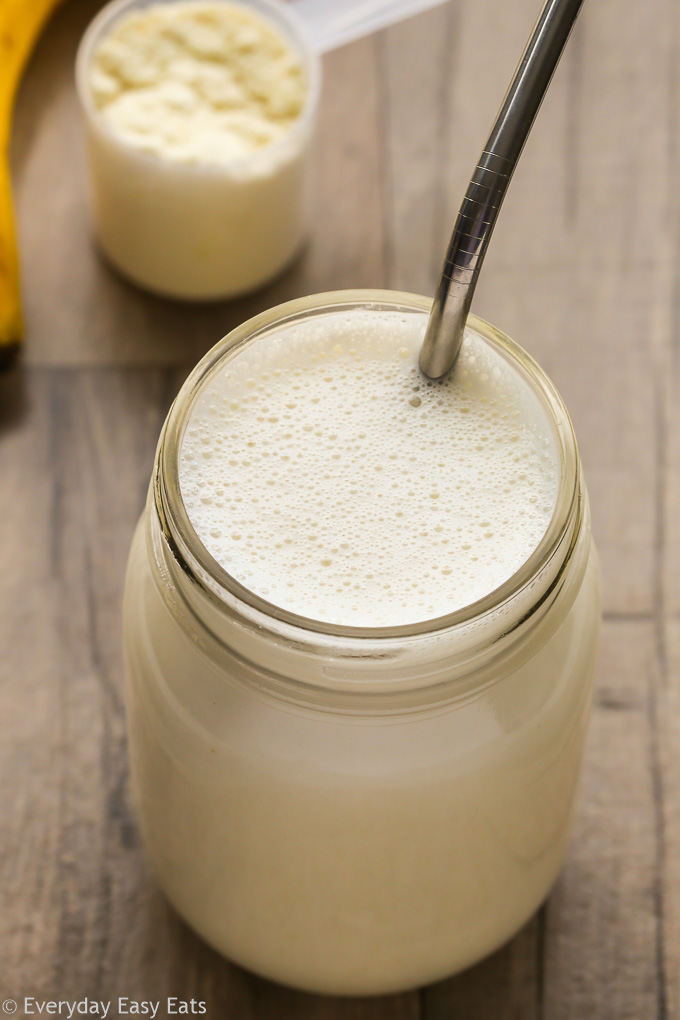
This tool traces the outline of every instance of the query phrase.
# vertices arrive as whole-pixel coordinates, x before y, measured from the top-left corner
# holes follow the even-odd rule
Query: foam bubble
[[[210,554],[244,586],[282,608],[323,622],[359,626],[396,626],[442,616],[475,602],[510,578],[538,545],[552,516],[558,485],[557,442],[546,413],[518,370],[480,336],[468,330],[454,374],[442,383],[427,383],[418,370],[417,357],[426,324],[423,313],[359,310],[323,314],[255,341],[229,361],[209,381],[195,403],[180,451],[180,486],[191,522]]]

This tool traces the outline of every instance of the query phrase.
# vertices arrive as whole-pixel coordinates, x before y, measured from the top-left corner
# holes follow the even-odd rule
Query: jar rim
[[[309,130],[314,122],[318,108],[321,89],[322,73],[321,61],[311,42],[306,24],[295,10],[279,0],[254,0],[258,11],[284,31],[288,40],[297,51],[304,64],[308,79],[308,87],[304,106],[299,116],[284,135],[260,149],[227,161],[205,160],[198,162],[185,162],[173,160],[139,149],[129,143],[113,129],[95,106],[87,78],[87,73],[95,46],[116,22],[130,11],[160,3],[179,2],[179,0],[110,0],[91,21],[83,34],[76,53],[75,68],[76,93],[85,118],[112,142],[141,160],[156,167],[168,165],[198,175],[231,173],[276,158],[277,152],[283,151]],[[241,0],[216,0],[216,2],[228,2],[249,10],[249,5]]]
[[[159,440],[153,482],[155,508],[166,539],[183,572],[196,581],[215,604],[245,612],[260,628],[284,629],[288,639],[305,644],[327,638],[344,644],[360,654],[362,647],[373,651],[404,640],[431,637],[473,624],[517,600],[561,549],[564,559],[555,565],[557,576],[563,570],[575,541],[574,528],[580,525],[581,484],[579,459],[573,427],[565,406],[554,385],[533,358],[500,330],[474,315],[469,316],[469,326],[518,365],[533,386],[554,429],[560,459],[559,482],[553,515],[541,540],[519,569],[497,588],[480,599],[451,613],[410,624],[387,627],[360,627],[327,623],[290,612],[253,593],[229,574],[209,553],[192,525],[182,497],[179,479],[179,452],[193,403],[210,377],[234,350],[275,328],[312,315],[355,308],[429,312],[432,299],[409,293],[373,289],[327,292],[285,302],[250,319],[226,335],[201,360],[187,378],[169,412]]]

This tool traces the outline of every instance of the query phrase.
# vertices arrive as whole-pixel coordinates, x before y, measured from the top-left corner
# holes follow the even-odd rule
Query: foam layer
[[[556,439],[544,409],[518,370],[478,334],[467,331],[455,373],[442,383],[426,383],[416,365],[426,323],[422,313],[353,310],[323,314],[252,343],[211,378],[194,405],[180,451],[180,486],[191,522],[208,551],[227,571],[251,591],[289,611],[328,623],[375,627],[403,625],[441,616],[469,605],[494,590],[514,574],[540,542],[552,515],[559,483]]]

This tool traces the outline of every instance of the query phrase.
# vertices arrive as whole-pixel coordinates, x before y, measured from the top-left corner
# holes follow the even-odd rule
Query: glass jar
[[[491,595],[449,616],[405,627],[359,629],[321,624],[278,609],[244,589],[211,558],[193,530],[182,502],[178,480],[178,453],[192,403],[211,372],[254,338],[286,322],[344,307],[429,310],[429,299],[395,292],[361,291],[321,295],[284,304],[240,326],[208,353],[187,380],[168,415],[159,443],[147,508],[134,537],[127,575],[124,615],[130,753],[140,826],[154,873],[174,907],[211,945],[241,965],[276,981],[317,992],[344,994],[387,993],[428,983],[473,964],[517,932],[547,895],[565,855],[590,706],[600,615],[599,573],[575,437],[563,402],[539,367],[510,339],[472,315],[468,325],[515,364],[541,401],[555,428],[561,464],[557,505],[545,536],[521,569]]]

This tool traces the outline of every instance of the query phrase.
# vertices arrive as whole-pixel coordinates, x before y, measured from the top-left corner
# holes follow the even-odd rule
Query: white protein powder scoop
[[[310,221],[311,156],[320,83],[320,63],[307,38],[303,23],[286,5],[269,0],[252,0],[247,4],[226,0],[114,0],[93,20],[81,44],[77,60],[78,91],[85,117],[92,213],[99,246],[115,268],[139,285],[170,297],[197,300],[221,299],[252,291],[278,274],[299,252],[308,234]]]

